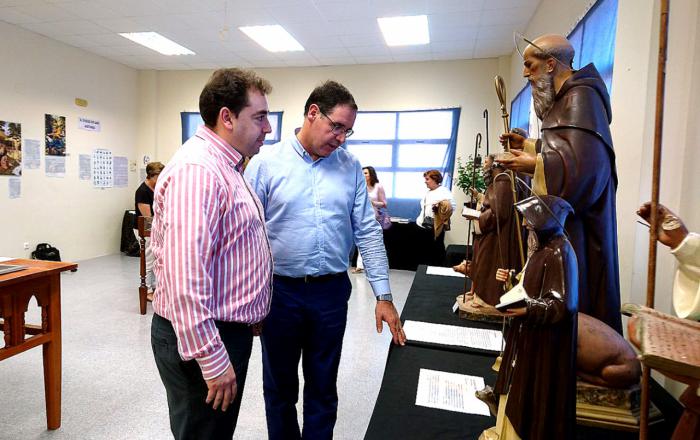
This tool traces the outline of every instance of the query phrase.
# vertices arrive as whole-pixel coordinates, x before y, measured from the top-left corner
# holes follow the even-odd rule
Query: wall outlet
[[[29,242],[24,242],[24,245],[23,243],[24,250],[28,250],[30,249],[30,245]]]

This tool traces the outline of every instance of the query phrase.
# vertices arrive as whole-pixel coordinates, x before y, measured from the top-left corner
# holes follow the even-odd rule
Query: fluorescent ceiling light
[[[399,46],[428,44],[430,42],[427,15],[419,15],[417,16],[405,16],[377,18],[378,23],[388,46]]]
[[[292,37],[281,25],[267,25],[263,26],[251,26],[239,27],[240,30],[268,51],[273,52],[298,51],[303,51],[304,49],[298,41]]]
[[[134,33],[120,33],[119,35],[158,52],[164,55],[195,55],[195,53],[188,49],[170,40],[155,32],[138,32]]]

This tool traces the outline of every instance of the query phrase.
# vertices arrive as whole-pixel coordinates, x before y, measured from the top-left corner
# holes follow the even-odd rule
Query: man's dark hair
[[[245,106],[249,105],[248,90],[256,90],[265,96],[271,92],[272,86],[268,81],[260,77],[253,71],[235,68],[216,69],[200,94],[199,103],[200,115],[207,126],[213,128],[216,124],[221,108],[226,107],[237,117]]]
[[[323,113],[328,114],[338,105],[346,105],[350,107],[354,110],[358,109],[353,96],[347,88],[336,81],[328,80],[313,90],[306,102],[304,110],[304,115],[308,114],[309,109],[312,104],[316,104]]]
[[[367,166],[363,168],[363,169],[368,171],[369,177],[369,183],[372,187],[377,183],[379,182],[375,168],[371,166]]]

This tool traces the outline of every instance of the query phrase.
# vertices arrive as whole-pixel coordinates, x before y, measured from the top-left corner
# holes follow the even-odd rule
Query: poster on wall
[[[113,173],[114,183],[113,181],[115,187],[124,187],[128,186],[128,158],[126,157],[115,156],[113,163]]]
[[[66,167],[65,168],[66,161],[66,157],[49,156],[45,156],[45,173],[47,177],[52,177],[61,178],[65,177]]]
[[[21,179],[17,177],[13,177],[9,179],[9,184],[8,182],[9,188],[8,187],[9,192],[9,198],[11,199],[15,199],[20,197],[21,195]]]
[[[113,186],[113,160],[112,151],[105,149],[94,149],[92,157],[92,174],[93,186],[97,188],[109,188]]]
[[[91,170],[92,163],[92,159],[90,155],[86,154],[79,154],[79,180],[92,180],[92,168]]]
[[[64,116],[45,114],[45,152],[46,156],[66,156],[66,121]]]
[[[40,161],[41,153],[40,149],[41,145],[40,141],[35,139],[25,139],[24,141],[23,158],[22,165],[24,169],[40,169]]]
[[[21,124],[13,122],[5,121],[0,120],[0,175],[17,176],[21,175],[22,168],[21,133]]]

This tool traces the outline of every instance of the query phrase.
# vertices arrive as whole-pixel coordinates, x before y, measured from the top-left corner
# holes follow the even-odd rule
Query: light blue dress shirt
[[[274,145],[263,147],[260,153],[252,158],[244,173],[263,204],[268,234],[272,250],[275,274],[292,277],[315,276],[346,271],[353,241],[358,246],[366,268],[366,274],[376,296],[390,293],[388,265],[381,227],[375,217],[375,213],[368,198],[366,184],[359,161],[343,148],[339,148],[328,157],[314,161],[294,136]]]

